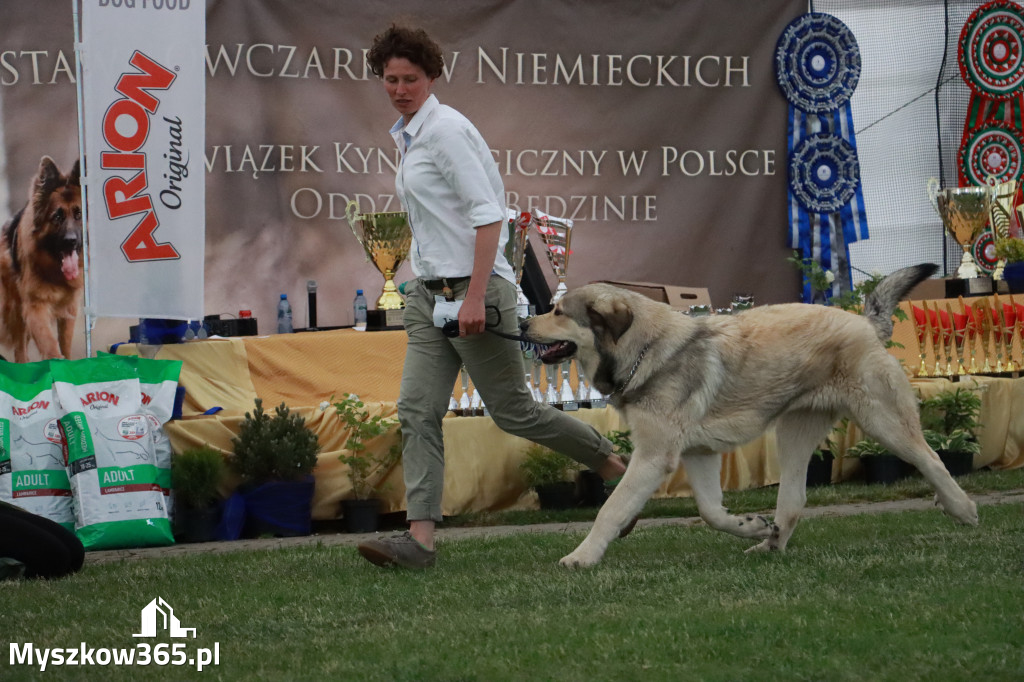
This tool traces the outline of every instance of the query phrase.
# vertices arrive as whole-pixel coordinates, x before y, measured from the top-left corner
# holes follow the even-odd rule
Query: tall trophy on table
[[[573,224],[572,219],[552,217],[540,211],[535,211],[534,221],[545,245],[545,249],[549,263],[556,276],[558,282],[551,303],[555,305],[567,292],[566,282]],[[571,372],[571,361],[561,362],[561,389],[556,393],[555,388],[558,384],[558,367],[548,366],[548,400],[560,404],[563,410],[576,410],[579,406],[571,386],[570,378]],[[576,364],[579,377],[579,363]]]
[[[525,319],[531,315],[530,303],[522,288],[521,281],[524,273],[525,259],[529,235],[529,229],[533,221],[531,214],[526,212],[520,213],[508,208],[508,219],[509,239],[506,245],[505,252],[506,257],[512,267],[515,276],[517,296],[517,316],[521,319]]]
[[[945,230],[961,247],[963,251],[962,259],[956,275],[960,289],[959,293],[947,291],[947,295],[956,294],[976,295],[992,293],[992,281],[990,277],[983,276],[971,253],[973,245],[983,233],[990,219],[993,190],[988,186],[976,186],[941,188],[938,180],[933,178],[928,181],[928,194],[933,205],[942,220]]]
[[[357,201],[353,200],[346,205],[346,217],[356,238],[364,249],[368,261],[373,263],[385,280],[381,296],[376,300],[376,308],[367,311],[367,330],[403,329],[404,300],[398,291],[394,281],[395,273],[408,256],[411,244],[412,234],[407,212],[384,212],[360,214]]]

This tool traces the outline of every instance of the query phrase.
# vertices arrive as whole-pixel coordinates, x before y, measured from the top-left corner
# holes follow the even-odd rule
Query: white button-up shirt
[[[468,119],[453,108],[440,104],[435,95],[431,95],[407,125],[400,118],[390,131],[403,155],[396,178],[396,192],[409,217],[413,235],[409,261],[413,272],[418,277],[429,279],[472,275],[476,234],[474,228],[501,221],[502,228],[493,268],[494,273],[514,283],[515,279],[511,266],[504,256],[504,249],[509,237],[503,185],[498,168],[484,139]]]

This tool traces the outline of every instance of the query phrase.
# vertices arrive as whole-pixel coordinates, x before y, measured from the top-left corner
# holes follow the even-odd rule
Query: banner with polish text
[[[84,75],[91,284],[95,346],[126,341],[135,317],[230,319],[250,310],[261,334],[271,332],[282,292],[292,301],[296,328],[312,326],[309,282],[316,282],[318,329],[352,325],[355,290],[363,289],[372,306],[385,284],[345,219],[347,202],[355,200],[361,213],[402,210],[394,188],[400,155],[388,131],[399,116],[364,61],[375,36],[394,23],[424,28],[440,46],[446,66],[431,88],[440,102],[463,113],[483,135],[500,174],[507,207],[574,221],[567,285],[570,289],[599,279],[707,288],[714,307],[727,307],[736,293],[755,297],[757,305],[797,299],[801,273],[788,262],[787,177],[787,104],[775,75],[775,49],[782,31],[806,9],[806,0],[588,0],[387,0],[78,0],[85,13]],[[67,0],[1,0],[0,10],[0,223],[21,210],[44,155],[66,172],[78,157],[72,4]],[[528,239],[552,292],[557,283],[536,230]],[[407,262],[396,273],[397,284],[413,277]]]
[[[88,205],[89,278],[92,313],[102,317],[153,317],[179,319],[202,319],[204,304],[205,182],[202,163],[205,135],[205,68],[204,59],[206,3],[201,0],[165,0],[136,3],[117,0],[82,0],[82,77],[86,162],[83,166]]]

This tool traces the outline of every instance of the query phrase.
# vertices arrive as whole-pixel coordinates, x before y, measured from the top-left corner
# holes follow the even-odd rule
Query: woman
[[[53,521],[31,513],[19,507],[0,501],[0,579],[19,577],[59,578],[76,572],[82,567],[84,559],[84,547],[75,534]]]
[[[484,332],[488,321],[507,334],[518,333],[514,272],[503,254],[507,237],[503,184],[488,147],[479,132],[462,114],[438,101],[431,91],[445,64],[439,47],[424,31],[393,26],[375,38],[367,59],[371,71],[381,79],[392,104],[401,116],[390,131],[403,155],[396,177],[396,191],[408,215],[414,236],[409,259],[416,280],[407,284],[404,324],[409,339],[397,409],[403,432],[403,464],[410,531],[387,539],[363,542],[359,553],[376,564],[423,568],[435,563],[434,528],[440,520],[444,463],[441,425],[460,366],[464,365],[498,427],[568,455],[599,472],[606,481],[620,477],[626,468],[611,444],[592,427],[548,405],[536,403],[523,382],[522,356],[517,343]],[[437,304],[458,306],[458,338],[447,338],[432,318],[437,297]]]

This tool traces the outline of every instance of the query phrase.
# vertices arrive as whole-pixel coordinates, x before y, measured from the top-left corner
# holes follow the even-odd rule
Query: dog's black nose
[[[530,317],[526,319],[522,320],[519,326],[522,332],[526,332],[528,329],[530,321]]]

